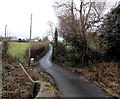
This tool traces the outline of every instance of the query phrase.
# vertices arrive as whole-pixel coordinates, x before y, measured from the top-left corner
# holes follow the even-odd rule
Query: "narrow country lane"
[[[50,45],[50,49],[48,53],[40,60],[40,63],[43,69],[47,70],[45,71],[47,72],[54,78],[57,85],[63,97],[106,97],[106,96],[102,90],[97,86],[89,82],[88,82],[84,79],[83,79],[82,75],[81,75],[77,73],[66,70],[63,68],[55,64],[51,61],[52,51],[52,45]]]

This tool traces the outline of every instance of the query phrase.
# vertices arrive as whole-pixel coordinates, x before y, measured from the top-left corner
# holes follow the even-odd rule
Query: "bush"
[[[74,49],[70,44],[66,44],[59,42],[58,41],[58,45],[56,49],[54,46],[53,57],[52,55],[52,60],[61,64],[65,66],[76,67],[79,65],[79,61],[75,61],[77,60],[75,56]]]
[[[97,51],[90,48],[88,48],[88,52],[85,57],[86,61],[85,59],[86,65],[90,65],[89,66],[94,64],[98,62],[98,61],[102,61],[102,55],[98,52]]]
[[[116,33],[114,34],[109,34],[107,38],[108,42],[108,48],[106,54],[107,52],[107,56],[108,55],[113,58],[113,59],[118,60],[120,61],[120,57],[119,59],[120,53],[120,33]]]
[[[41,58],[48,52],[49,48],[49,42],[47,41],[45,41],[41,43],[39,42],[32,43],[31,48],[31,58],[35,58],[33,59],[38,60]],[[28,56],[29,48],[26,50],[26,56]]]
[[[8,55],[9,42],[9,41],[6,40],[2,42],[2,57],[3,61],[7,59]]]
[[[60,43],[59,41],[57,48],[54,47],[53,56],[52,55],[52,60],[58,63],[60,63],[65,66],[76,67],[87,67],[92,65],[99,61],[101,61],[100,59],[102,56],[96,51],[89,48],[88,47],[88,52],[85,56],[85,61],[84,59],[85,63],[86,64],[82,64],[82,63],[81,59],[82,61],[82,56],[80,56],[78,57],[76,53],[75,55],[75,50],[73,46],[72,45],[67,43],[66,46],[64,43]]]
[[[107,51],[106,52],[109,57],[110,55],[110,58],[115,60],[120,61],[120,57],[119,59],[120,53],[120,4],[118,4],[118,6],[112,9],[111,10],[106,16],[106,17],[103,24],[105,32],[107,36],[105,38],[107,42],[108,47],[107,45]]]

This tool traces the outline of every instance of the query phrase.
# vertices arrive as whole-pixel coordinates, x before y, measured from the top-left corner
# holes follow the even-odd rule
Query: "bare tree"
[[[98,25],[102,20],[103,14],[102,14],[105,8],[105,2],[97,2],[94,0],[93,1],[91,0],[88,1],[84,0],[80,0],[79,7],[76,6],[73,0],[69,1],[71,2],[67,1],[65,2],[61,4],[62,3],[55,3],[58,5],[56,6],[58,9],[62,7],[64,10],[59,11],[58,16],[58,17],[60,21],[60,31],[61,35],[67,39],[71,38],[72,38],[76,39],[74,43],[76,43],[75,45],[75,49],[77,53],[77,55],[82,57],[82,63],[84,63],[86,59],[85,58],[88,52],[87,36],[88,38],[89,36],[89,34],[87,33],[93,32],[98,26]],[[69,39],[71,40],[73,39]]]
[[[50,32],[49,30],[50,33],[48,34],[52,36],[52,39],[54,39],[54,32],[53,34],[54,30],[53,23],[52,21],[48,21],[48,24],[50,28]]]
[[[87,2],[84,0],[80,0],[80,4],[79,6],[81,7],[77,8],[76,7],[74,8],[78,11],[79,15],[79,20],[80,32],[80,36],[81,36],[84,43],[84,48],[82,57],[82,61],[84,64],[85,58],[86,54],[87,56],[88,50],[87,37],[87,33],[91,31],[92,32],[95,28],[96,27],[97,27],[99,22],[101,22],[103,18],[102,19],[102,14],[104,10],[105,6],[105,2],[97,2],[94,0],[93,1],[89,0],[89,2]]]
[[[78,22],[76,16],[74,12],[73,6],[73,2],[67,2],[63,4],[58,5],[60,4],[57,3],[58,6],[55,6],[59,8],[60,7],[64,7],[62,8],[66,7],[65,11],[63,8],[62,12],[61,10],[62,14],[60,14],[59,15],[60,11],[58,11],[59,24],[59,31],[62,37],[63,36],[68,42],[68,38],[70,38],[74,36],[76,36],[76,35],[78,28]]]

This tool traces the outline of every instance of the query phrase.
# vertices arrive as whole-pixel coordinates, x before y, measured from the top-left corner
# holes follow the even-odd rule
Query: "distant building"
[[[62,37],[58,36],[58,40],[59,42],[63,42],[64,40]],[[49,42],[53,42],[53,37],[52,36],[48,36],[48,39],[51,41]]]
[[[11,41],[18,41],[18,38],[15,36],[14,35],[11,39]]]
[[[36,37],[30,40],[33,42],[40,42],[41,40],[41,38],[40,37]]]

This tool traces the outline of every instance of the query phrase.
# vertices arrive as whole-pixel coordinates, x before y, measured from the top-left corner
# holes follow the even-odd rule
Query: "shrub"
[[[9,42],[10,41],[4,40],[2,43],[2,57],[3,61],[7,59],[8,55]]]
[[[108,42],[107,56],[108,55],[112,57],[114,58],[112,59],[120,60],[119,55],[120,57],[120,33],[117,33],[113,34],[109,34],[107,38]]]
[[[85,56],[85,63],[87,64],[82,64],[82,63],[81,59],[82,61],[82,56],[77,57],[79,56],[75,53],[74,45],[73,47],[72,45],[67,43],[68,44],[60,43],[59,41],[57,48],[54,47],[54,49],[52,59],[54,61],[62,64],[66,66],[75,67],[87,67],[94,64],[99,61],[101,61],[100,59],[102,56],[95,50],[91,50],[93,49],[88,48],[88,52]]]
[[[35,58],[33,59],[37,60],[41,58],[48,52],[49,48],[49,41],[45,41],[41,43],[39,42],[35,42],[31,44],[31,58]],[[26,56],[28,56],[29,48],[26,50]]]
[[[106,16],[106,17],[103,24],[104,27],[103,28],[105,32],[106,36],[105,38],[107,42],[107,49],[106,53],[109,57],[110,55],[110,58],[115,60],[120,61],[120,57],[119,59],[120,53],[120,4],[118,4],[117,7],[116,7],[112,9],[111,10]]]

